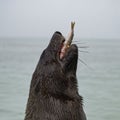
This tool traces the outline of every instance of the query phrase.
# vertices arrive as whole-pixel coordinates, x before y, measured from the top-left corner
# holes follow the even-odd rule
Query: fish
[[[60,59],[64,59],[63,58],[67,50],[70,46],[72,42],[74,35],[74,30],[75,22],[71,22],[71,28],[69,33],[68,34],[67,38],[66,38],[61,50],[60,57]]]

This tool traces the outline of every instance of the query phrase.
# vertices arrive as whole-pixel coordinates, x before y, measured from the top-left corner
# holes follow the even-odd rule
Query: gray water
[[[84,99],[84,109],[86,113],[88,120],[120,120],[120,40],[110,39],[83,39],[79,41],[82,43],[77,46],[89,46],[89,48],[79,49],[82,50],[87,51],[90,53],[79,52],[79,58],[83,60],[87,65],[87,66],[79,61],[77,74],[79,91],[80,95],[82,95]],[[44,38],[39,39],[17,38],[1,38],[0,41],[0,120],[23,120],[28,96],[29,88],[30,83],[32,75],[40,56],[41,52],[45,48],[49,41]]]

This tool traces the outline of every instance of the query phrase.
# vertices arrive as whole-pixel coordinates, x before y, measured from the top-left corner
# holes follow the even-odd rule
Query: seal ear
[[[37,81],[33,88],[35,93],[35,94],[39,93],[40,89],[40,81]]]

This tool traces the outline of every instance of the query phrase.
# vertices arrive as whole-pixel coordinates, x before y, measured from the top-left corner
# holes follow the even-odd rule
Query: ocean
[[[76,37],[75,42],[79,47],[79,57],[77,73],[79,93],[83,98],[84,110],[86,114],[88,120],[120,120],[120,39],[77,39]],[[25,115],[25,110],[28,97],[29,89],[31,78],[41,54],[43,50],[49,42],[49,38],[0,38],[0,120],[23,120]],[[84,63],[80,61],[84,61]]]

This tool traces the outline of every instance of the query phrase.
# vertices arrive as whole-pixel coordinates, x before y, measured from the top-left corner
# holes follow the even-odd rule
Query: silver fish
[[[64,56],[66,51],[70,46],[72,42],[74,35],[74,30],[75,22],[71,22],[71,29],[69,33],[67,38],[66,39],[64,44],[61,50],[60,57],[61,60]]]

